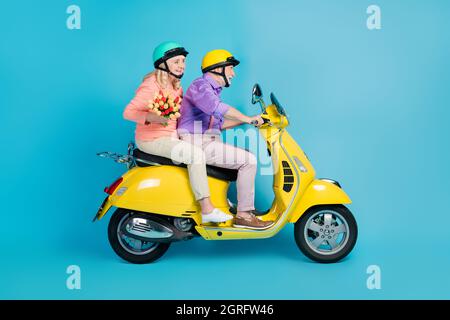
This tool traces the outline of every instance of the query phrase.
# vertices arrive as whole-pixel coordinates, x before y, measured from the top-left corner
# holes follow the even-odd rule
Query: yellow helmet
[[[229,51],[221,49],[217,49],[209,52],[205,55],[202,61],[202,72],[204,73],[214,69],[218,67],[224,67],[230,65],[237,66],[240,62],[236,59],[233,56]]]

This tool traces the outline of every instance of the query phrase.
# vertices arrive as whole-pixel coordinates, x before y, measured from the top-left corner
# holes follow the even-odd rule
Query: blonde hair
[[[156,80],[162,89],[166,89],[167,88],[169,84],[171,79],[168,72],[158,69],[156,69],[151,72],[145,75],[143,79],[143,81],[154,75],[156,76]],[[178,79],[174,77],[172,77],[172,82],[171,84],[175,90],[177,90],[181,88],[181,84],[180,79]]]

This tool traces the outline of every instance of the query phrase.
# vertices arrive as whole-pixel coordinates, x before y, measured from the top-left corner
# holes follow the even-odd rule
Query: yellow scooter
[[[191,189],[185,164],[175,164],[169,159],[144,153],[129,143],[127,155],[106,152],[98,153],[102,157],[113,158],[116,162],[127,164],[128,171],[104,190],[108,195],[99,209],[93,221],[100,220],[112,206],[117,207],[109,222],[108,237],[113,250],[124,260],[134,263],[148,263],[159,259],[174,241],[186,240],[199,236],[207,240],[258,239],[273,237],[288,223],[294,223],[294,238],[299,248],[306,256],[315,261],[325,263],[336,262],[349,254],[355,245],[357,238],[357,224],[352,214],[344,205],[352,202],[338,182],[328,179],[316,179],[314,168],[302,150],[286,130],[289,123],[287,115],[275,96],[271,94],[271,105],[265,106],[260,88],[258,84],[253,87],[252,104],[260,103],[264,124],[259,127],[259,132],[267,142],[268,152],[271,156],[274,171],[273,180],[273,189],[275,196],[270,210],[258,218],[265,220],[272,220],[276,222],[267,230],[253,230],[242,228],[234,228],[231,221],[219,224],[201,225],[201,211]],[[237,170],[207,166],[208,180],[212,203],[222,211],[236,214],[236,208],[227,198],[228,185],[237,178]]]

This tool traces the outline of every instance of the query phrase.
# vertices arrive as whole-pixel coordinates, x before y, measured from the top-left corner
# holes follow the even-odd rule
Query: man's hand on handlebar
[[[260,127],[263,123],[264,125],[264,121],[260,114],[256,116],[250,117],[250,124],[255,125],[253,126]]]

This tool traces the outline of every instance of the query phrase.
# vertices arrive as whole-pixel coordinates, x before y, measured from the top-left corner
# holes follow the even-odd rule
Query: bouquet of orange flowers
[[[157,115],[162,116],[171,120],[175,120],[180,117],[180,112],[179,112],[181,104],[181,98],[177,96],[174,100],[170,94],[165,95],[162,91],[155,95],[154,101],[150,100],[148,105],[149,109],[156,113]],[[166,122],[164,125],[165,126],[169,125]]]

